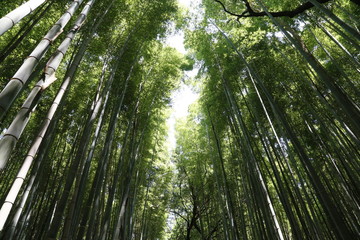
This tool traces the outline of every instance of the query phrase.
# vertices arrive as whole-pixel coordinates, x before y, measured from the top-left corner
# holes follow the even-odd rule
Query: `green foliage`
[[[319,69],[309,69],[308,60],[304,59],[280,30],[268,17],[236,18],[224,12],[221,5],[209,0],[203,1],[205,12],[204,19],[186,32],[186,44],[195,54],[196,59],[200,64],[201,97],[197,115],[202,116],[195,126],[191,117],[179,126],[176,158],[179,162],[178,177],[174,182],[181,182],[175,195],[175,208],[178,213],[173,239],[205,239],[203,229],[194,226],[219,222],[216,239],[255,239],[265,237],[271,239],[289,238],[293,239],[302,238],[312,231],[320,232],[318,237],[329,238],[333,235],[354,236],[357,228],[346,224],[347,220],[355,224],[356,220],[347,213],[356,206],[356,200],[347,206],[338,204],[341,199],[334,196],[334,192],[348,200],[353,195],[335,186],[337,182],[345,188],[353,189],[353,183],[344,183],[354,177],[358,180],[354,159],[350,155],[358,159],[358,151],[349,148],[357,145],[357,128],[352,124],[352,133],[340,126],[349,126],[351,121],[340,117],[344,115],[332,93],[317,74]],[[335,80],[337,84],[355,104],[359,104],[358,91],[356,67],[350,64],[351,59],[338,44],[325,33],[319,24],[323,25],[352,55],[356,53],[352,40],[345,37],[341,28],[333,28],[326,15],[318,19],[319,9],[313,8],[293,18],[276,19],[294,36],[294,30],[300,37],[300,42]],[[198,186],[194,178],[204,180],[196,166],[200,165],[197,153],[201,149],[204,153],[204,161],[217,185],[214,189],[218,216],[209,219],[211,212],[192,219],[192,209],[196,209],[196,203],[191,200],[191,189]],[[299,1],[263,1],[272,12],[294,9],[303,3]],[[326,5],[350,24],[349,13],[359,8],[350,9],[348,3],[330,4]],[[246,9],[243,2],[221,1],[230,12],[240,14]],[[248,1],[255,11],[264,11],[256,1]],[[342,220],[331,223],[331,214],[339,216]],[[196,191],[196,195],[207,194],[206,188]],[[345,150],[338,144],[345,144],[344,140],[349,142]],[[331,210],[330,205],[337,206],[338,211]],[[325,213],[327,220],[319,220]],[[342,170],[339,164],[346,160]],[[345,168],[352,172],[344,175]],[[330,225],[338,230],[328,230]],[[198,144],[207,139],[208,143]],[[185,234],[190,228],[190,235]],[[348,179],[343,182],[342,177]],[[358,119],[354,114],[353,119]],[[192,226],[191,219],[195,222]]]
[[[3,204],[13,182],[27,155],[35,158],[33,162],[0,237],[4,239],[203,239],[355,239],[359,232],[359,142],[360,132],[359,121],[359,40],[347,27],[358,29],[359,8],[353,0],[330,1],[323,5],[342,20],[343,24],[336,23],[333,17],[314,7],[292,18],[284,17],[273,19],[267,16],[238,18],[227,13],[216,0],[203,0],[199,14],[177,5],[175,0],[97,0],[56,72],[57,81],[44,91],[5,169],[0,172],[0,203]],[[0,67],[0,83],[3,87],[17,70],[23,61],[73,1],[47,1],[50,7],[37,10],[0,38],[0,52],[4,57]],[[196,87],[201,95],[199,101],[191,106],[189,116],[176,122],[176,147],[173,153],[169,153],[166,120],[170,115],[171,93],[179,87],[182,80]],[[79,9],[39,63],[27,86],[1,123],[3,130],[8,127],[32,88],[43,75],[42,69],[72,26]],[[272,12],[293,10],[305,1],[243,1],[222,0],[226,10],[236,14],[244,13],[248,2],[255,12],[264,12],[261,2]],[[164,39],[172,31],[184,31],[186,48],[190,52],[185,55],[163,45]],[[51,122],[36,152],[27,153],[43,123]],[[4,15],[24,2],[6,0],[1,2],[0,16]],[[184,79],[183,73],[196,67],[200,69],[196,79]],[[72,77],[69,89],[59,89],[67,74]],[[53,119],[46,117],[52,103],[59,106]],[[63,98],[54,103],[55,96],[62,90],[66,92]],[[38,16],[40,21],[30,27]],[[82,61],[75,62],[79,53]],[[18,38],[19,45],[11,45]]]

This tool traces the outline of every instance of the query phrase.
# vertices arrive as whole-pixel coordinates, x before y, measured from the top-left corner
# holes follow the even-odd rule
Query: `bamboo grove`
[[[181,76],[180,67],[187,64],[185,59],[173,49],[163,46],[159,40],[165,35],[167,23],[175,17],[177,7],[174,1],[88,1],[76,0],[70,1],[37,1],[39,5],[30,16],[3,35],[1,75],[4,88],[1,93],[1,111],[3,134],[0,145],[1,159],[1,239],[128,239],[134,234],[138,236],[145,233],[155,239],[161,235],[165,223],[164,207],[159,207],[155,213],[149,211],[142,213],[138,206],[142,206],[145,198],[161,204],[167,198],[154,193],[163,191],[167,174],[166,167],[158,159],[166,156],[161,147],[164,141],[165,128],[161,126],[167,115],[166,107],[172,90],[176,87]],[[9,1],[5,4],[4,12],[16,7],[22,1]],[[143,226],[140,215],[152,220]],[[16,12],[14,20],[25,11]],[[151,186],[151,195],[146,194]]]
[[[221,1],[203,0],[202,17],[197,17],[197,22],[189,27],[186,43],[199,63],[200,71],[194,83],[202,94],[199,103],[194,106],[188,119],[178,123],[177,147],[173,156],[177,171],[174,194],[171,204],[176,221],[172,239],[359,239],[359,209],[359,79],[359,7],[357,1],[262,1]]]
[[[360,115],[359,2],[355,0],[274,1],[270,0],[202,0],[198,8],[189,12],[179,7],[175,0],[5,0],[0,3],[0,122],[1,126],[0,155],[0,239],[219,239],[360,239]],[[200,93],[200,99],[190,107],[190,113],[186,119],[178,119],[176,126],[176,149],[168,151],[166,119],[170,116],[171,95],[182,81],[191,84]],[[163,44],[171,25],[185,32],[186,56]],[[186,79],[184,72],[193,68],[194,61],[199,71],[194,79]]]

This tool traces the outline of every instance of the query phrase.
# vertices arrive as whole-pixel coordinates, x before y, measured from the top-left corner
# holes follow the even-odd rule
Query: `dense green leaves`
[[[26,127],[21,137],[8,132],[9,126],[30,91],[44,75],[43,69],[73,25],[79,10],[51,44],[30,77],[26,85],[2,120],[2,134],[19,140],[0,174],[0,218],[5,224],[0,233],[0,239],[282,239],[356,239],[360,234],[359,215],[360,183],[359,146],[360,129],[359,96],[359,8],[355,1],[339,0],[321,1],[319,6],[309,5],[311,1],[280,1],[264,0],[232,1],[203,0],[197,11],[178,8],[176,1],[97,0],[56,70],[57,81],[39,94],[24,117],[26,123],[17,128]],[[0,81],[3,88],[46,33],[73,2],[50,0],[0,37]],[[166,120],[170,114],[171,93],[179,87],[181,81],[193,86],[200,95],[198,102],[192,105],[188,117],[176,122],[176,146],[172,153],[168,149]],[[189,53],[184,55],[162,43],[170,30],[185,32],[185,43]],[[1,16],[20,5],[23,1],[2,1]],[[199,66],[198,75],[192,79],[182,75],[192,69]],[[291,14],[286,13],[303,6],[307,9]]]
[[[180,130],[178,149],[186,148],[176,155],[180,160],[183,153],[192,153],[194,144],[208,139],[208,145],[199,147],[206,153],[201,159],[212,172],[207,178],[215,177],[217,186],[214,193],[207,189],[196,191],[197,195],[212,193],[219,215],[210,218],[212,224],[219,222],[217,232],[223,235],[218,239],[274,239],[333,238],[340,239],[353,238],[359,234],[359,226],[355,217],[358,213],[357,189],[354,185],[358,178],[359,138],[357,127],[359,99],[357,94],[358,86],[357,58],[352,58],[359,44],[344,28],[333,23],[329,16],[318,15],[319,9],[313,8],[292,18],[277,18],[273,21],[269,16],[237,18],[225,12],[219,1],[203,1],[205,8],[205,17],[195,27],[187,32],[187,46],[192,48],[201,66],[199,77],[203,85],[198,114],[198,126],[193,126],[193,117],[189,118],[185,125],[192,128],[197,134],[192,133],[189,138],[189,130]],[[358,23],[347,18],[359,9],[351,3],[330,1],[326,6],[353,27]],[[200,160],[193,155],[183,162],[179,177],[186,173],[187,189],[196,188],[192,174],[201,182],[203,177],[198,170],[191,169]],[[261,4],[265,4],[271,12],[291,10],[302,2],[248,1],[255,11],[266,11]],[[221,1],[229,12],[240,14],[246,9],[245,1]],[[189,223],[193,216],[191,212],[183,210],[183,216],[178,217],[178,231],[183,233],[189,229]],[[199,225],[209,217],[211,213],[205,213],[194,220]],[[201,231],[194,227],[191,239],[207,239],[200,235],[194,236]],[[189,200],[189,209],[198,207],[195,202]],[[348,99],[352,103],[342,104],[341,98]],[[346,108],[354,105],[354,114]]]

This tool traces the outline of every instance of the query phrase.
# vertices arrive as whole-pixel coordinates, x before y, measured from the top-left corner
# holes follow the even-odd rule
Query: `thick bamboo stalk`
[[[43,3],[48,0],[30,0],[9,13],[0,19],[0,36],[10,29],[21,20],[29,14],[33,12],[36,8],[43,4]]]
[[[0,211],[0,231],[2,231],[3,227],[12,207],[13,206],[17,196],[29,170],[34,160],[34,158],[37,152],[46,132],[54,115],[63,96],[70,82],[70,78],[66,78],[61,87],[58,93],[43,122],[43,124],[36,138],[33,142],[28,152],[24,162],[10,190],[2,207]]]
[[[73,27],[69,32],[66,37],[53,55],[48,62],[44,72],[44,79],[41,79],[32,90],[31,92],[13,121],[1,140],[0,143],[0,170],[4,168],[9,158],[11,153],[20,137],[28,122],[30,118],[31,114],[35,109],[37,104],[41,97],[42,92],[56,80],[55,73],[72,42],[75,36],[82,24],[83,24],[90,9],[95,0],[90,0],[86,5],[76,21]]]
[[[37,24],[53,5],[54,1],[52,1],[48,3],[50,4],[44,4],[42,7],[38,8],[33,17],[26,22],[17,33],[14,37],[13,36],[7,45],[6,45],[0,53],[0,62],[4,61],[20,44],[24,38],[28,35],[36,24]]]
[[[69,67],[65,75],[64,81],[58,92],[58,94],[55,98],[55,101],[63,90],[66,93],[60,98],[65,100],[67,90],[71,84],[74,80],[76,72],[80,62],[81,61],[88,46],[88,42],[87,44],[85,40],[81,45]],[[45,137],[43,138],[47,139],[46,143],[41,145],[41,149],[38,149],[36,164],[33,170],[34,173],[29,181],[30,183],[41,174],[40,165],[42,161],[45,152],[51,141],[51,137],[54,127],[57,123],[50,119],[49,120],[53,123],[47,128]],[[14,217],[12,221],[13,222],[11,230],[15,229],[18,221]],[[28,183],[27,190],[24,192],[32,191],[32,196],[35,191],[34,191],[33,187]],[[61,109],[63,104],[60,99],[58,108]],[[31,205],[31,200],[25,200],[27,205]],[[22,211],[22,207],[17,209],[17,212],[21,212],[18,214],[20,215]],[[49,118],[45,118],[43,124],[43,126],[48,119]],[[22,203],[25,198],[23,194]],[[49,111],[54,107],[52,106]],[[66,84],[67,81],[70,84]],[[56,103],[54,101],[53,105]],[[54,117],[56,118],[56,114]],[[24,216],[21,217],[24,218]],[[21,231],[21,225],[20,228]],[[27,214],[22,214],[25,215]]]
[[[67,24],[83,0],[74,0],[74,1],[64,14],[62,16],[53,26],[44,37],[41,41],[23,63],[15,74],[4,88],[0,94],[0,119],[3,118],[17,96],[25,85],[30,76],[32,72],[46,52],[50,46],[53,41],[62,33],[63,29]]]

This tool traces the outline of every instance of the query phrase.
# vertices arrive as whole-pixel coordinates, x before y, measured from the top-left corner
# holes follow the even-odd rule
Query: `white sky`
[[[184,33],[181,31],[177,33],[169,36],[168,37],[166,41],[166,44],[172,47],[177,49],[180,52],[184,54],[187,52],[184,47]]]
[[[174,149],[176,145],[175,132],[175,127],[176,119],[183,118],[187,116],[188,114],[188,109],[190,105],[191,104],[199,98],[198,94],[191,90],[191,88],[183,83],[182,83],[179,89],[172,94],[172,112],[171,116],[167,121],[167,123],[169,127],[168,133],[168,137],[169,149],[172,150]]]
[[[175,149],[176,145],[175,132],[175,127],[176,119],[183,118],[188,115],[188,110],[189,106],[199,98],[199,94],[198,94],[191,90],[191,87],[186,85],[182,81],[180,88],[172,94],[171,98],[172,106],[172,112],[170,117],[167,121],[168,127],[168,149],[170,153]],[[186,54],[186,51],[184,47],[184,33],[182,31],[167,37],[166,44],[177,49],[180,53]],[[179,5],[181,5],[193,10],[193,6],[198,5],[201,0],[178,0]],[[166,230],[171,231],[175,223],[175,216],[170,213],[167,220],[168,229]],[[194,77],[197,73],[199,69],[195,69],[185,73],[185,78]]]
[[[168,127],[169,125],[168,135],[169,151],[173,151],[176,145],[175,132],[175,125],[176,119],[183,118],[188,115],[188,111],[189,105],[198,99],[198,94],[191,90],[191,87],[181,83],[180,88],[172,94],[172,112],[171,116],[167,121]],[[177,49],[180,52],[184,54],[187,52],[184,47],[184,33],[181,31],[177,33],[169,36],[166,41],[166,44]],[[194,4],[198,4],[199,0],[178,0],[179,4],[188,8],[193,7]],[[192,70],[194,71],[186,72],[186,77],[194,77],[197,73],[197,69]]]

